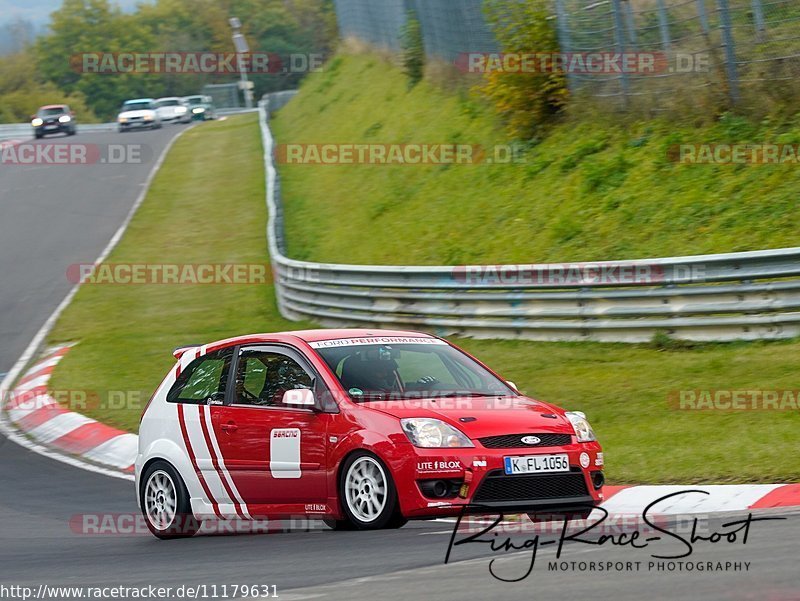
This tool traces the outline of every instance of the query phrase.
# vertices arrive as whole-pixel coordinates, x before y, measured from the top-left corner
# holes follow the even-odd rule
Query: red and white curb
[[[69,345],[51,349],[20,379],[4,403],[4,410],[11,425],[37,443],[59,452],[132,475],[138,444],[138,436],[116,429],[63,407],[48,393],[48,382],[55,367],[70,349]]]
[[[602,505],[610,514],[639,514],[654,501],[668,497],[652,506],[652,512],[664,515],[704,514],[787,507],[800,507],[800,484],[741,484],[739,485],[666,485],[608,486],[604,487],[605,500]]]

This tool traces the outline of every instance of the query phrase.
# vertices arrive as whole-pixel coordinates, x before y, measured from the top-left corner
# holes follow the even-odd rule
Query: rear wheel
[[[339,489],[341,502],[348,524],[333,523],[336,529],[354,528],[364,530],[399,527],[406,523],[399,511],[396,489],[389,471],[378,458],[369,453],[361,451],[350,456],[342,468]]]
[[[199,521],[192,515],[188,491],[178,472],[168,463],[164,461],[156,461],[148,467],[142,477],[140,495],[141,507],[149,530],[158,538],[165,539],[192,537],[199,528]]]

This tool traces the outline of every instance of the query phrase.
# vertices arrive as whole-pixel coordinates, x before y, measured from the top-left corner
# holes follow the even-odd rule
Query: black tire
[[[43,134],[36,133],[35,135],[35,139],[39,139],[43,138]]]
[[[76,135],[76,128],[72,128],[68,131],[68,135],[70,136],[72,136]]]
[[[155,537],[162,539],[188,538],[192,536],[199,530],[200,524],[191,512],[190,498],[184,482],[174,467],[165,461],[160,460],[151,463],[142,475],[139,494],[142,511],[148,528]],[[155,524],[148,513],[148,508],[152,502],[147,494],[151,479],[165,477],[171,483],[175,493],[175,500],[174,516],[170,522],[161,527]]]
[[[349,456],[340,470],[339,487],[339,496],[342,509],[350,526],[336,522],[334,526],[336,530],[343,529],[374,530],[386,528],[395,528],[404,525],[400,522],[405,519],[400,513],[396,489],[391,473],[382,461],[373,454],[363,451],[358,451]],[[350,505],[346,486],[351,470],[357,464],[364,465],[371,469],[376,468],[384,483],[383,504],[375,516],[366,520],[363,515],[358,515]],[[373,496],[377,499],[381,495],[376,492]],[[367,483],[369,490],[374,485]]]

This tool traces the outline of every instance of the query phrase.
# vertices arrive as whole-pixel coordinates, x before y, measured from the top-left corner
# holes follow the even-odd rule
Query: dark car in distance
[[[76,121],[75,116],[68,105],[47,105],[38,109],[37,113],[32,116],[31,126],[33,127],[35,139],[39,139],[46,135],[57,133],[64,133],[68,135],[75,135],[76,131]]]

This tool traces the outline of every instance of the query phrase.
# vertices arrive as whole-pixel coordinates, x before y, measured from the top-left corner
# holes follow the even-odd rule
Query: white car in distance
[[[155,100],[156,111],[160,120],[165,123],[174,122],[187,123],[191,121],[192,117],[191,113],[186,105],[181,98],[175,97],[166,97]]]

